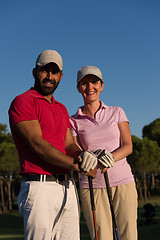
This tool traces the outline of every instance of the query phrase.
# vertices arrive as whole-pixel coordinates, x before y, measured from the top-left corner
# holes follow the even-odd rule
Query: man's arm
[[[65,143],[66,154],[74,158],[75,160],[83,151],[80,146],[77,145],[74,141],[74,139],[71,132],[70,128],[68,128],[67,131]]]
[[[68,129],[66,137],[66,150],[67,154],[70,154],[68,155],[72,154],[73,157],[74,155],[74,154],[78,154],[79,157],[79,153],[82,153],[83,151],[80,145],[77,140],[77,137],[73,137],[70,129]],[[86,173],[84,172],[80,172],[84,175],[91,176],[93,178],[97,177],[96,176],[97,170],[97,165],[94,169]],[[75,153],[74,152],[75,150]]]
[[[33,152],[39,157],[45,161],[51,164],[61,167],[68,168],[72,170],[80,172],[79,171],[79,169],[78,164],[74,164],[74,159],[72,156],[75,154],[71,154],[71,157],[64,154],[48,142],[42,138],[42,133],[39,122],[36,120],[32,120],[30,121],[23,121],[16,124],[15,127],[16,130],[22,137],[28,145],[32,152]],[[67,141],[67,146],[68,144],[68,139]],[[78,149],[74,151],[78,151]]]

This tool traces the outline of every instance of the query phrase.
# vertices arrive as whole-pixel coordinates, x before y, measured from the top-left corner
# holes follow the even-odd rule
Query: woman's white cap
[[[63,62],[62,58],[58,52],[54,50],[44,50],[38,57],[36,62],[36,66],[37,64],[40,68],[41,67],[47,64],[52,62],[56,64],[57,64],[57,65],[59,68],[61,72],[63,68]]]
[[[100,70],[100,69],[95,66],[91,66],[87,65],[88,66],[85,66],[79,69],[77,75],[77,83],[83,78],[87,75],[94,75],[98,77],[99,79],[103,81],[102,74]]]

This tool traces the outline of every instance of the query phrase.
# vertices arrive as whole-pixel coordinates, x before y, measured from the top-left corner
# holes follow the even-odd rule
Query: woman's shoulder
[[[107,116],[110,115],[108,116],[112,116],[117,119],[127,119],[126,116],[125,112],[122,107],[118,106],[109,106],[107,105],[105,109],[106,111]]]
[[[70,118],[72,119],[76,119],[81,118],[82,114],[83,116],[82,110],[83,106],[79,107],[75,114],[71,115]]]
[[[117,112],[124,111],[122,107],[118,106],[109,106],[104,104],[105,109],[108,111]]]

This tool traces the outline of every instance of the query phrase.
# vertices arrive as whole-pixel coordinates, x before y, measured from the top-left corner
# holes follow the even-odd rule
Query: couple
[[[24,234],[26,240],[79,240],[79,204],[72,172],[75,171],[80,174],[80,195],[83,213],[89,229],[91,239],[94,239],[94,227],[93,223],[88,182],[88,175],[93,178],[94,197],[96,212],[96,216],[98,236],[99,240],[113,240],[112,224],[112,220],[103,172],[107,171],[110,185],[114,211],[118,227],[119,236],[121,240],[137,240],[137,229],[136,225],[137,215],[137,198],[134,180],[130,167],[125,159],[132,151],[132,143],[128,120],[122,108],[108,106],[99,100],[100,92],[103,91],[104,84],[101,72],[96,66],[85,66],[79,69],[77,76],[77,88],[84,100],[84,106],[79,108],[76,114],[69,118],[68,113],[64,105],[56,101],[53,96],[53,93],[58,86],[63,76],[63,62],[61,57],[57,51],[51,50],[45,50],[38,57],[36,61],[36,65],[33,71],[33,76],[35,80],[34,86],[26,92],[16,97],[12,102],[9,111],[9,118],[12,135],[19,155],[20,167],[20,173],[22,177],[21,187],[18,199],[19,210],[24,219]],[[100,149],[104,150],[98,160],[96,151]]]

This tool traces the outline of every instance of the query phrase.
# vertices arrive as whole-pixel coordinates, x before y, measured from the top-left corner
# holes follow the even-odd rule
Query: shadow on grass
[[[18,213],[18,209],[17,211],[10,213],[0,214],[0,240],[2,239],[7,240],[11,240],[15,239],[20,240],[24,240],[23,233],[23,219]],[[82,214],[81,215],[80,228],[81,240],[90,240],[89,233],[89,232]]]
[[[156,203],[152,203],[155,209],[155,216],[153,218],[151,223],[150,224],[148,223],[147,222],[146,218],[142,217],[144,211],[143,206],[139,207],[138,212],[138,230],[139,240],[151,240],[151,239],[155,240],[159,240],[160,238],[160,205]]]
[[[18,240],[24,240],[23,235],[23,218],[19,215],[17,211],[15,212],[3,214],[0,214],[0,239],[9,240],[17,239]],[[151,239],[155,240],[159,240],[160,238],[160,205],[155,204],[156,215],[155,216],[151,224],[146,224],[146,219],[142,217],[141,218],[143,211],[143,206],[139,207],[138,212],[138,235],[139,235],[138,239],[141,240],[151,240]],[[83,214],[81,212],[80,226],[81,240],[90,240],[89,232],[85,221],[83,217]]]
[[[160,238],[160,204],[154,203],[153,204],[155,208],[155,216],[154,216],[152,221],[151,224],[147,224],[146,221],[147,220],[143,217],[141,217],[144,211],[143,208],[143,204],[140,205],[142,206],[138,208],[138,240],[151,240],[151,239],[155,240],[159,240]],[[81,240],[90,240],[89,232],[84,219],[83,216],[82,212],[81,215]]]
[[[89,233],[88,228],[84,219],[83,216],[82,212],[81,211],[80,225],[80,239],[83,240],[90,240],[90,236]]]
[[[23,233],[23,219],[20,215],[19,217],[18,211],[17,211],[10,213],[0,214],[0,239],[11,240],[11,239],[24,240]]]
[[[23,220],[21,216],[19,216],[17,212],[13,213],[0,214],[0,232],[1,234],[5,233],[9,234],[11,233],[18,234],[16,233],[20,234],[19,233],[23,234]]]

